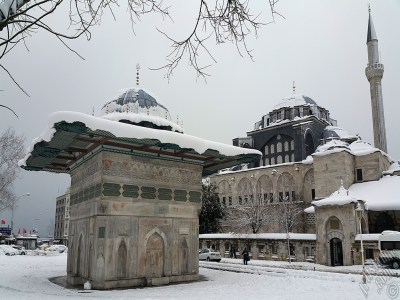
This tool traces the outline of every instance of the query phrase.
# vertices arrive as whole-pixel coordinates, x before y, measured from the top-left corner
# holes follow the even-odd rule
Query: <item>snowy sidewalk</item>
[[[286,270],[309,271],[359,275],[362,275],[362,265],[342,266],[333,267],[307,262],[294,262],[290,263],[281,261],[255,260],[250,261],[247,266],[243,265],[242,259],[237,259],[223,258],[220,263],[208,262],[200,262],[199,265],[205,268],[217,269],[235,272],[253,273],[264,272],[280,274],[284,274]],[[400,270],[387,269],[377,265],[369,264],[365,266],[365,271],[367,275],[380,276],[400,277]]]

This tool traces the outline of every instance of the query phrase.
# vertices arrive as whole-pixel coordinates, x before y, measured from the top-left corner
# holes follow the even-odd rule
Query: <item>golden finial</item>
[[[368,10],[370,14],[371,12],[370,2],[368,5]]]
[[[296,90],[295,83],[295,81],[293,81],[293,85],[292,90],[293,90],[293,94],[295,94]]]
[[[177,119],[176,124],[179,125],[179,116],[177,114]]]
[[[139,86],[139,74],[140,66],[138,63],[136,66],[137,73],[136,74],[136,85]]]
[[[92,108],[92,116],[94,116],[94,105]]]

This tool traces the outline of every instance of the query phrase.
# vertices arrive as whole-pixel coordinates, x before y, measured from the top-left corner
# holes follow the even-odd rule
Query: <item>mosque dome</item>
[[[286,108],[298,106],[313,106],[318,104],[314,101],[314,100],[307,96],[299,94],[293,94],[288,97],[283,99],[281,99],[283,100],[273,107],[273,110],[277,110],[282,108]]]
[[[105,104],[101,110],[101,117],[105,119],[126,123],[139,126],[171,131],[175,131],[183,133],[183,129],[172,121],[169,111],[164,104],[163,104],[153,95],[149,92],[139,87],[120,90],[113,99]]]

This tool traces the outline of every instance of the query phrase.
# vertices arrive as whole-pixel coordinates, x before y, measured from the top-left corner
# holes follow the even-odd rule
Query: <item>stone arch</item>
[[[279,163],[284,161],[284,163],[293,161],[294,153],[294,140],[292,135],[286,134],[279,134],[274,136],[273,136],[262,146],[260,150],[263,154],[262,158],[265,162],[265,165],[271,165],[275,164],[275,162]],[[278,160],[278,156],[280,156],[280,160]]]
[[[330,216],[327,220],[325,224],[326,236],[328,244],[327,251],[327,255],[328,259],[327,262],[330,262],[331,266],[343,265],[343,250],[345,247],[345,241],[342,224],[343,224],[339,218],[335,216]]]
[[[181,274],[188,274],[189,272],[189,250],[186,238],[184,237],[182,237],[182,239],[180,247],[180,258]]]
[[[228,181],[226,180],[222,180],[218,185],[218,191],[220,202],[223,202],[224,196],[225,198],[225,202],[224,204],[228,205],[228,203],[226,203],[227,199],[229,199],[229,197],[232,197],[232,191]]]
[[[147,278],[158,278],[164,276],[164,253],[165,251],[164,246],[163,239],[159,233],[155,232],[147,239],[146,248],[145,266],[146,270],[145,273]]]
[[[315,188],[314,175],[314,171],[315,170],[311,169],[307,171],[304,177],[303,184],[303,198],[305,202],[310,203],[315,197]]]
[[[273,185],[272,181],[269,176],[265,175],[260,176],[256,184],[256,197],[257,197],[264,200],[264,204],[265,203],[269,202],[274,199],[270,199],[270,194],[273,193]]]
[[[294,201],[296,200],[294,196],[295,190],[295,182],[293,177],[290,173],[286,172],[283,172],[279,177],[277,181],[277,202],[282,202],[284,198],[285,199],[288,198],[286,199],[290,201]]]
[[[238,189],[237,193],[239,198],[239,205],[244,204],[246,204],[248,200],[252,197],[253,197],[253,187],[249,179],[245,177],[246,178],[242,178],[239,183],[237,189]]]
[[[162,277],[165,273],[164,269],[166,260],[167,238],[165,234],[159,228],[155,227],[146,234],[144,241],[144,245],[146,250],[145,265],[145,273],[147,278]]]
[[[305,156],[304,158],[310,155],[315,152],[315,143],[312,130],[308,128],[305,132],[304,136],[305,150]]]
[[[117,271],[116,269],[117,278],[126,278],[127,276],[127,248],[124,239],[122,239],[118,248],[117,255],[117,264],[116,262]]]

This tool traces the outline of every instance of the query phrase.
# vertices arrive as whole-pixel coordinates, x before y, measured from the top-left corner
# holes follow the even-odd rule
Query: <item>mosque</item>
[[[377,242],[379,234],[386,230],[400,231],[400,203],[396,187],[400,185],[400,165],[387,154],[387,147],[381,82],[384,70],[378,54],[378,41],[370,12],[368,23],[367,39],[368,61],[365,73],[370,85],[374,138],[374,146],[339,127],[327,109],[308,96],[296,94],[293,86],[293,94],[281,101],[257,122],[247,136],[233,139],[233,145],[261,151],[262,155],[258,162],[221,171],[210,177],[210,182],[217,185],[221,203],[227,207],[229,217],[222,222],[222,234],[200,234],[200,247],[214,247],[227,254],[232,250],[247,247],[255,258],[307,260],[326,265],[349,265],[361,262],[360,240],[364,239],[365,259],[375,259],[379,254]],[[243,225],[243,219],[248,221],[248,226]],[[255,230],[254,224],[260,227]]]

